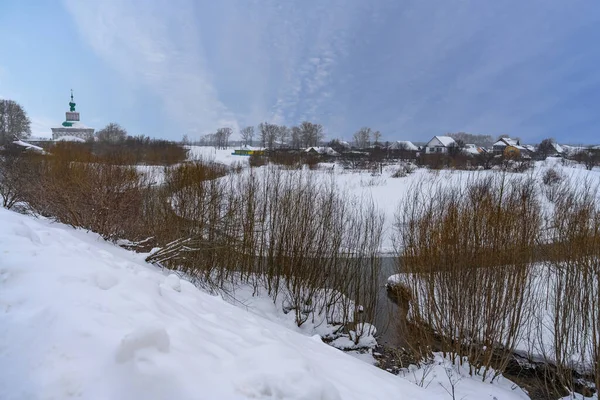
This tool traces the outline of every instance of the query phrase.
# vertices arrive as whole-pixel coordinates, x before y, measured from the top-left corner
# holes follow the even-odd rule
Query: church
[[[79,139],[84,140],[92,140],[94,136],[94,128],[90,128],[84,125],[80,121],[80,113],[75,110],[76,104],[74,101],[73,92],[71,89],[71,100],[69,104],[70,110],[66,112],[66,119],[60,127],[52,128],[52,140],[75,140]]]

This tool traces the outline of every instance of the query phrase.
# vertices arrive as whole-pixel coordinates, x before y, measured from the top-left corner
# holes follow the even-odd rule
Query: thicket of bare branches
[[[138,211],[143,201],[144,191],[148,185],[145,180],[134,167],[102,163],[74,162],[60,154],[38,157],[34,162],[25,193],[25,199],[33,212],[52,217],[65,224],[93,231],[110,240],[129,237],[141,229],[138,224]]]
[[[583,182],[576,188],[564,186],[556,198],[549,226],[552,233],[551,239],[553,244],[550,248],[550,259],[545,263],[548,292],[548,296],[542,306],[544,313],[540,316],[538,329],[542,335],[548,336],[552,339],[551,346],[540,336],[537,351],[544,355],[550,362],[556,365],[559,388],[573,390],[581,383],[574,371],[582,373],[595,384],[596,388],[600,388],[600,205],[598,201],[598,188]]]
[[[21,148],[8,147],[0,151],[0,197],[3,207],[10,209],[16,204],[24,199],[23,183],[29,178],[26,173],[29,166],[25,158],[30,155],[23,152]]]
[[[379,261],[377,256],[383,221],[371,203],[356,208],[331,184],[318,183],[307,171],[285,171],[272,167],[257,173],[231,175],[219,180],[181,179],[181,170],[167,176],[167,187],[172,187],[172,207],[177,216],[186,227],[180,236],[151,256],[148,260],[185,273],[200,282],[210,282],[217,287],[223,287],[235,280],[251,283],[257,291],[264,291],[276,301],[281,301],[285,311],[294,313],[296,324],[301,325],[309,319],[325,323],[340,325],[340,330],[360,328],[354,338],[357,342],[368,326],[357,322],[372,321],[376,309],[379,273]]]
[[[407,325],[409,343],[421,357],[437,343],[442,351],[450,353],[452,359],[468,358],[474,374],[481,373],[484,380],[493,365],[498,371],[502,371],[517,343],[523,326],[530,316],[528,306],[532,295],[529,285],[530,265],[541,226],[540,208],[533,181],[528,179],[505,180],[504,174],[489,178],[468,182],[465,187],[439,185],[434,191],[417,186],[399,209],[396,222],[399,236],[398,249],[403,261],[403,269],[400,282],[411,305],[405,322],[418,330],[411,332]]]
[[[117,143],[108,141],[100,142],[95,142],[91,141],[83,143],[75,142],[57,142],[47,149],[50,153],[73,161],[107,163],[122,165],[135,165],[139,164],[152,165],[170,165],[182,162],[187,159],[187,150],[179,144],[163,140],[151,139],[149,137],[139,136],[137,137],[128,137],[121,142]]]

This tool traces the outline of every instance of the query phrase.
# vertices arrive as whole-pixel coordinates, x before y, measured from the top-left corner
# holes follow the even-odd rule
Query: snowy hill
[[[395,376],[350,356],[321,342],[320,338],[304,336],[201,291],[188,282],[163,272],[143,261],[143,256],[124,250],[102,240],[97,235],[0,209],[0,377],[0,399],[64,399],[73,397],[87,399],[302,399],[310,400],[362,399],[422,399],[445,398],[448,394],[436,383],[426,390],[399,376]],[[521,391],[510,391],[510,383],[490,385],[466,379],[460,385],[466,398],[526,399]]]

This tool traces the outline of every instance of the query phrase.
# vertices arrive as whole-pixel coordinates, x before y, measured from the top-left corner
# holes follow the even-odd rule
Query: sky
[[[382,140],[428,141],[432,136],[453,132],[514,136],[533,143],[549,137],[566,144],[600,143],[600,1],[594,0],[126,0],[0,0],[0,97],[18,101],[31,117],[33,134],[50,136],[50,128],[63,122],[72,88],[83,124],[99,129],[110,122],[120,123],[131,134],[180,140],[186,133],[191,140],[225,126],[237,129],[265,121],[292,126],[306,120],[323,124],[327,137],[348,139],[364,125],[382,132]]]

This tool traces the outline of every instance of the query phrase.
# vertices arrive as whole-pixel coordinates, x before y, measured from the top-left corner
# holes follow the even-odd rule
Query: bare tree
[[[380,140],[382,135],[381,135],[380,131],[375,131],[373,134],[374,143],[375,145],[379,145],[380,144]]]
[[[291,147],[295,149],[299,149],[302,145],[301,135],[301,131],[300,127],[296,126],[295,126],[291,128]]]
[[[96,133],[96,136],[99,141],[114,143],[118,143],[124,141],[127,137],[127,131],[118,124],[116,123],[110,123],[101,130]]]
[[[556,153],[556,150],[554,146],[554,142],[553,139],[548,138],[543,140],[542,140],[538,146],[537,149],[538,154],[544,159],[548,158],[547,157]]]
[[[31,133],[30,125],[31,125],[30,121],[26,113],[20,104],[12,100],[0,100],[0,146],[2,146],[13,141],[28,138]]]
[[[190,142],[189,138],[187,134],[184,134],[182,140],[182,144],[185,145],[189,145],[190,143]]]
[[[254,136],[254,126],[246,126],[240,130],[240,134],[241,138],[246,146],[251,145],[252,145],[252,141]]]
[[[494,142],[494,138],[490,135],[474,134],[463,132],[459,132],[455,133],[449,133],[446,135],[452,137],[456,141],[461,140],[465,143],[470,144],[474,144],[481,147],[491,147]],[[508,135],[501,135],[504,137],[508,137]]]
[[[273,149],[280,130],[278,125],[265,122],[259,124],[259,130],[260,130],[262,146],[269,149]]]
[[[574,155],[573,159],[579,162],[584,164],[587,170],[592,170],[596,166],[600,165],[600,150],[590,147],[580,151]]]
[[[304,147],[308,147],[317,146],[322,139],[324,138],[323,127],[321,124],[312,123],[308,121],[305,121],[300,124],[300,136],[301,142]]]
[[[371,138],[372,132],[371,128],[365,127],[361,127],[358,131],[354,133],[353,137],[356,147],[361,148],[365,148],[369,146]]]
[[[289,128],[284,125],[280,125],[282,126],[279,126],[278,138],[280,143],[280,147],[281,147],[287,144],[288,139],[291,135],[290,128]]]
[[[225,149],[228,147],[228,143],[229,139],[233,132],[232,128],[228,127],[223,127],[225,128],[219,128],[215,134],[216,142],[216,146],[219,148]]]

